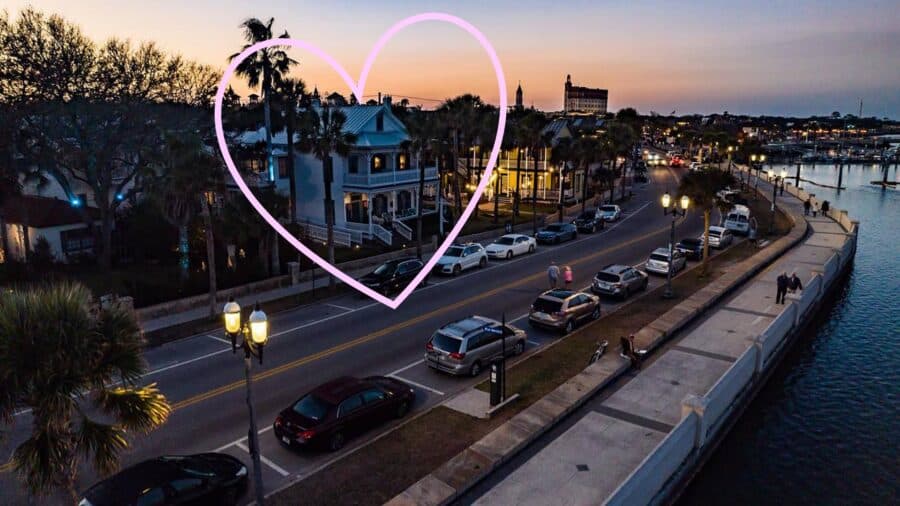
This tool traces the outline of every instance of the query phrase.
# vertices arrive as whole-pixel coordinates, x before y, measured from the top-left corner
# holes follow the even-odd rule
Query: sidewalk
[[[811,233],[714,309],[666,345],[666,349],[604,401],[592,401],[576,415],[581,417],[559,436],[544,441],[545,446],[478,499],[474,504],[641,504],[655,500],[686,459],[713,437],[745,388],[764,373],[794,327],[798,325],[826,287],[848,263],[853,252],[847,249],[849,231],[831,219],[807,217]],[[786,305],[775,304],[775,278],[782,272],[796,271],[804,284],[805,292],[789,296]],[[778,199],[778,206],[795,218],[796,227],[805,226],[801,201],[786,193]],[[661,343],[661,337],[637,336],[638,346],[648,348]]]

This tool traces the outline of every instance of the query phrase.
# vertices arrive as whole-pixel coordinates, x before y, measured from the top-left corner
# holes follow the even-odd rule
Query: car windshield
[[[461,339],[449,336],[439,332],[436,332],[432,339],[432,345],[440,350],[451,353],[459,352],[462,343]]]
[[[588,211],[581,213],[578,217],[578,219],[587,220],[594,218],[594,213],[589,211]]]
[[[554,225],[550,225],[545,228],[545,231],[552,232],[559,232],[563,230],[563,226],[560,224],[552,224]]]
[[[464,249],[461,247],[457,246],[453,246],[449,248],[445,251],[445,256],[456,257],[460,257],[462,254]]]
[[[709,231],[709,235],[715,237],[720,237],[721,235],[721,231],[711,230]]]
[[[504,236],[496,240],[494,244],[505,245],[510,245],[514,244],[514,237]]]
[[[650,255],[650,259],[653,260],[657,261],[666,262],[668,261],[668,255],[666,254],[662,254],[654,253]]]
[[[684,238],[686,239],[682,239],[681,244],[684,246],[695,246],[699,245],[701,241],[699,239],[693,238]]]
[[[601,211],[606,212],[615,212],[615,207],[613,206],[607,205],[603,205],[605,206],[601,206]]]
[[[293,411],[309,419],[318,421],[323,419],[327,414],[331,406],[319,398],[312,394],[308,394],[295,403],[293,407]]]
[[[208,465],[199,459],[193,458],[187,458],[180,462],[179,465],[180,469],[186,473],[196,476],[205,477],[212,477],[216,474],[210,469]]]
[[[747,220],[746,216],[739,214],[730,214],[727,219],[729,221],[743,223],[747,222]]]
[[[393,262],[389,262],[381,265],[373,271],[373,274],[383,277],[393,273],[393,272],[397,264]]]
[[[549,300],[542,298],[538,298],[533,305],[534,310],[539,312],[548,313],[552,313],[560,311],[562,307],[562,302],[560,301]]]
[[[618,275],[606,272],[601,271],[596,276],[599,281],[609,282],[614,283],[620,280]]]

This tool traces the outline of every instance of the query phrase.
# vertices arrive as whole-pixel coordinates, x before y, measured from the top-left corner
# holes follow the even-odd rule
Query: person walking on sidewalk
[[[803,286],[801,281],[796,272],[793,272],[789,281],[788,289],[790,293],[795,293],[799,290],[803,291]]]
[[[776,304],[784,304],[784,299],[790,282],[790,278],[788,277],[786,272],[782,272],[778,277],[776,281],[777,285]]]
[[[808,197],[804,202],[803,204],[804,210],[804,214],[806,215],[810,215],[811,201]]]
[[[558,277],[559,279],[560,269],[553,260],[547,272],[550,289],[555,289],[557,285]]]
[[[565,287],[569,289],[573,281],[573,272],[570,266],[567,265],[563,267],[563,276]]]

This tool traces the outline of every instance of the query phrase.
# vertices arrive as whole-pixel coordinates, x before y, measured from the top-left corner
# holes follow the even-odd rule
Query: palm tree
[[[147,433],[164,424],[172,408],[154,384],[140,386],[146,367],[141,352],[143,344],[140,329],[133,312],[116,304],[98,309],[86,288],[76,283],[0,292],[0,418],[10,423],[16,410],[31,408],[32,426],[28,439],[17,446],[13,454],[14,470],[32,494],[43,495],[58,487],[69,494],[74,505],[78,500],[76,483],[79,464],[82,458],[88,459],[100,474],[109,474],[118,467],[120,453],[129,447],[128,433]]]
[[[562,138],[551,148],[550,164],[560,167],[559,178],[560,182],[559,187],[559,194],[558,213],[559,221],[563,221],[563,183],[570,164],[575,156],[574,144],[571,138]]]
[[[583,179],[581,205],[583,213],[586,209],[588,182],[592,177],[591,166],[602,159],[602,148],[598,138],[591,136],[583,136],[575,140],[572,144],[572,157],[576,160],[578,165],[582,170],[584,175]]]
[[[332,197],[333,169],[332,153],[342,156],[347,156],[351,148],[356,143],[356,135],[348,132],[344,132],[346,117],[342,111],[330,108],[326,103],[318,110],[310,108],[309,112],[311,119],[306,141],[309,150],[322,162],[325,197],[325,215],[327,231],[327,250],[329,263],[334,264],[334,203]],[[329,289],[333,291],[336,286],[334,276],[329,276]]]
[[[237,75],[246,78],[250,87],[254,88],[261,85],[261,92],[263,100],[264,116],[266,135],[266,166],[271,179],[273,170],[271,108],[270,103],[272,92],[288,72],[291,65],[299,63],[289,57],[282,46],[273,46],[259,50],[253,55],[243,60],[237,67],[235,71]],[[240,26],[244,31],[244,37],[247,42],[240,51],[227,58],[229,62],[236,58],[242,52],[257,43],[274,38],[272,28],[274,18],[270,18],[266,23],[256,18],[248,18]],[[279,38],[290,38],[286,30]]]
[[[478,95],[465,94],[446,100],[438,109],[450,133],[453,146],[454,165],[452,169],[454,177],[454,198],[456,202],[456,209],[457,217],[462,214],[462,204],[459,173],[459,162],[460,152],[464,157],[468,155],[473,136],[476,135],[477,125],[480,121],[485,104]]]
[[[306,88],[303,79],[285,78],[278,85],[276,91],[280,108],[280,115],[285,127],[287,139],[287,167],[290,190],[289,219],[291,224],[296,223],[297,216],[296,207],[297,193],[294,150],[294,137],[299,127],[298,109],[306,96]]]
[[[423,157],[425,150],[429,148],[436,133],[432,116],[418,108],[413,109],[405,109],[405,123],[410,138],[405,147],[415,153],[416,166],[419,170],[419,180],[417,214],[417,255],[421,260],[423,247],[422,220],[422,197],[424,192],[425,168]]]
[[[536,112],[529,112],[521,121],[517,130],[518,141],[521,146],[525,147],[528,151],[533,163],[532,190],[532,204],[533,232],[537,234],[537,216],[536,205],[537,191],[538,171],[537,167],[541,152],[550,144],[553,133],[544,130],[547,123],[547,119],[543,114]]]
[[[701,275],[706,275],[708,266],[709,240],[710,217],[712,209],[725,205],[717,195],[718,192],[734,182],[733,176],[727,172],[716,170],[691,171],[682,177],[679,186],[679,193],[690,197],[692,206],[703,211],[704,217],[704,247],[702,260]]]
[[[617,172],[617,161],[618,157],[627,157],[632,150],[637,139],[634,129],[626,123],[617,121],[609,122],[607,129],[606,136],[609,141],[612,158],[613,172]],[[625,199],[625,163],[623,162],[621,166],[621,198]]]

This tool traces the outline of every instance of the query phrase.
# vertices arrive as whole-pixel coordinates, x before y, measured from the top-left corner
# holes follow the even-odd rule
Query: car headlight
[[[241,477],[246,476],[248,471],[246,466],[241,466],[241,467],[237,472],[235,476],[237,477]]]

